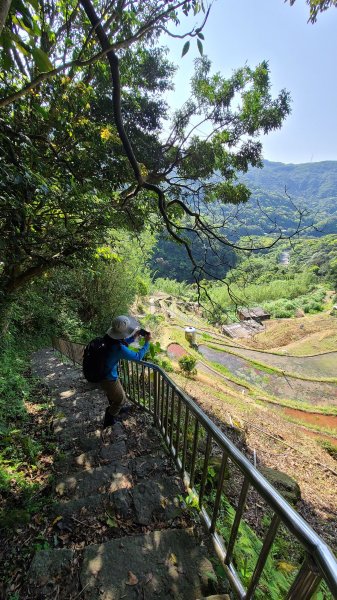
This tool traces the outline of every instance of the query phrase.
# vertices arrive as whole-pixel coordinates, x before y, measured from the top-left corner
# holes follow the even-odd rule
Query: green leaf
[[[189,50],[190,46],[190,41],[188,41],[184,44],[182,52],[182,57],[186,55]]]
[[[45,52],[44,52],[39,48],[31,48],[31,53],[34,59],[35,63],[38,68],[40,72],[47,72],[53,69],[53,66],[49,58]]]
[[[203,46],[202,42],[198,39],[197,40],[197,44],[200,55],[203,56]]]
[[[30,5],[34,8],[37,13],[39,9],[38,0],[27,0]]]
[[[113,517],[109,516],[106,521],[106,524],[110,527],[114,528],[118,527],[118,525],[116,519]]]
[[[33,28],[33,24],[32,17],[27,6],[21,1],[23,0],[14,0],[14,2],[12,2],[12,7],[11,5],[12,10],[15,9],[21,16],[22,21],[24,25],[28,28],[32,29]]]
[[[198,38],[202,39],[203,40],[205,39],[204,34],[200,32],[197,33]]]

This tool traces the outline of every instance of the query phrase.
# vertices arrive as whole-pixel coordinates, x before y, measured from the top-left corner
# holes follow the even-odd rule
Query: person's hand
[[[145,342],[150,342],[151,338],[151,333],[149,332],[147,332],[146,335],[144,335]]]

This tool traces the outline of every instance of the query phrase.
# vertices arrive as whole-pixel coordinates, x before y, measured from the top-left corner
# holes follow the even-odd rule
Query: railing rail
[[[278,563],[274,560],[272,548],[281,526],[291,533],[300,546],[298,553],[302,560],[297,560],[293,575],[287,575],[281,585],[282,593],[278,598],[288,600],[309,600],[320,587],[322,581],[325,587],[320,597],[325,600],[337,599],[337,561],[329,547],[211,420],[194,401],[185,394],[159,366],[145,362],[122,361],[120,369],[120,375],[127,393],[133,401],[141,406],[152,415],[156,426],[161,432],[168,448],[187,487],[197,499],[201,516],[211,536],[224,570],[235,594],[241,600],[249,600],[253,598],[270,598],[261,590],[264,567],[271,562],[272,573]],[[240,546],[240,529],[245,522],[243,518],[249,495],[257,493],[266,504],[265,513],[268,517],[259,545],[254,568],[251,573],[239,576],[237,550]],[[228,477],[236,479],[240,479],[236,496],[230,499],[230,510],[233,514],[225,543],[222,525],[223,520],[227,518],[228,496],[223,490]],[[54,338],[52,346],[81,365],[80,345]],[[218,473],[216,479],[210,467],[215,456],[218,460]],[[278,558],[278,562],[290,560],[288,555]],[[257,502],[255,496],[249,500]]]

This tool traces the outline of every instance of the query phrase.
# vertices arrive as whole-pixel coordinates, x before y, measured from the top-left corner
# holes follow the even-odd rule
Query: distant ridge
[[[284,193],[285,187],[289,194],[308,201],[320,198],[330,198],[337,197],[337,161],[326,161],[295,164],[288,164],[264,160],[264,167],[260,169],[254,168],[250,169],[248,173],[239,178],[253,190],[257,189],[269,192]]]

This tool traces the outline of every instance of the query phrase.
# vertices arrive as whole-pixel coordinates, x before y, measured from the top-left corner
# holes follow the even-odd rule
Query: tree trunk
[[[0,0],[0,35],[1,35],[3,27],[4,27],[8,13],[9,12],[12,0]]]

